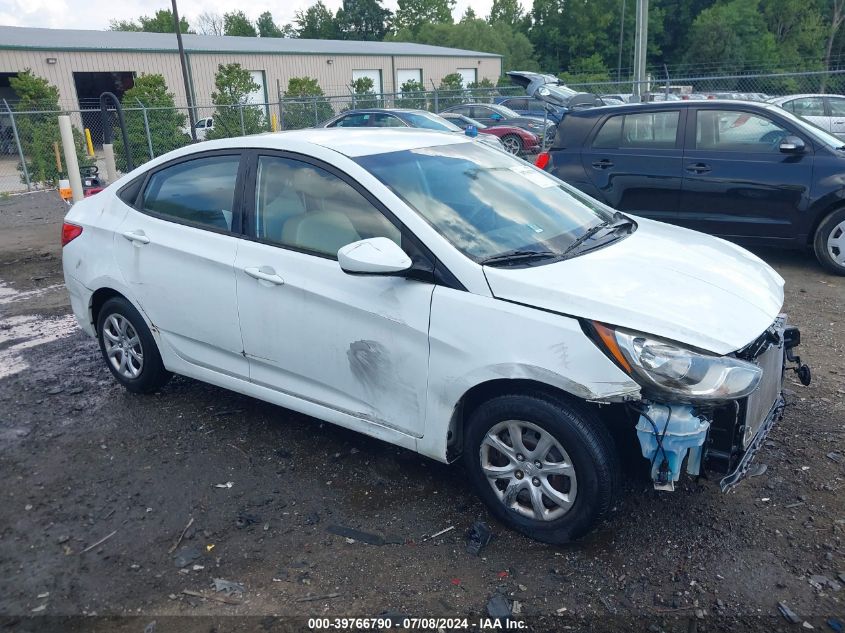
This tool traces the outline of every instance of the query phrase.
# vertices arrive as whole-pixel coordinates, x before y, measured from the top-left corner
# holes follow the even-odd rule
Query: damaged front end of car
[[[643,457],[650,463],[650,473],[656,490],[672,491],[684,469],[691,476],[701,476],[707,471],[719,475],[721,491],[727,491],[741,480],[772,427],[782,416],[785,405],[783,394],[783,379],[786,368],[794,370],[804,385],[810,384],[810,370],[794,352],[800,342],[800,331],[795,327],[787,325],[787,316],[781,314],[771,326],[751,343],[735,353],[721,356],[689,348],[677,343],[596,322],[586,323],[584,329],[596,344],[624,371],[642,386],[643,399],[628,406],[636,423],[636,432]]]

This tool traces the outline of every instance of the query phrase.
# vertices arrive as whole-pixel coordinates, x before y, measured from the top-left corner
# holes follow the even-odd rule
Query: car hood
[[[630,236],[607,246],[561,262],[516,269],[485,266],[484,270],[493,295],[498,298],[564,314],[598,321],[665,338],[717,354],[727,354],[746,346],[774,322],[783,304],[783,279],[770,267],[751,253],[729,242],[693,231],[636,217],[638,228]]]
[[[526,71],[510,71],[506,73],[513,82],[523,87],[528,95],[541,100],[553,106],[571,109],[597,106],[602,104],[598,96],[592,93],[579,92],[564,86],[556,76]],[[548,87],[544,92],[539,89],[544,86]]]

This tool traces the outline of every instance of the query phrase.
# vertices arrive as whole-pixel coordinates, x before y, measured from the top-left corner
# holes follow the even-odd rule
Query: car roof
[[[601,106],[579,110],[570,111],[564,120],[572,118],[593,118],[616,112],[623,113],[634,111],[660,111],[668,109],[688,108],[711,109],[723,107],[752,106],[758,108],[767,109],[767,106],[771,106],[771,102],[765,102],[745,100],[725,99],[707,99],[705,100],[682,100],[641,103],[627,103]]]
[[[324,147],[350,157],[355,157],[460,143],[473,142],[469,137],[448,132],[443,132],[413,128],[309,128],[307,129],[214,140],[188,146],[184,154],[218,149],[249,148],[288,150],[294,145],[301,146],[302,143]]]
[[[842,95],[834,94],[807,93],[805,94],[795,94],[767,99],[767,103],[773,103],[778,104],[787,102],[795,99],[806,98],[838,97],[842,97]]]
[[[343,116],[351,114],[381,113],[394,114],[412,113],[429,114],[435,114],[422,109],[406,108],[360,108],[358,109],[348,110],[337,116]]]

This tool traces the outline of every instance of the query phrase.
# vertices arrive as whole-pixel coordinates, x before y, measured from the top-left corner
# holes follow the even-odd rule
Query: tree
[[[269,11],[266,11],[261,14],[256,22],[256,26],[260,37],[280,38],[285,36],[282,30],[274,21],[272,15]]]
[[[482,78],[480,81],[472,82],[467,85],[471,99],[475,102],[487,102],[492,101],[493,91],[495,85],[487,78]]]
[[[157,10],[153,17],[145,16],[138,17],[138,22],[125,20],[121,21],[113,20],[110,23],[110,30],[121,31],[136,31],[166,33],[175,33],[174,17],[172,11],[167,9]],[[188,33],[190,29],[188,22],[184,17],[180,17],[180,29],[182,33]]]
[[[225,35],[229,36],[252,37],[257,37],[258,34],[255,28],[243,11],[239,10],[223,14],[223,30]]]
[[[691,63],[706,61],[710,64],[709,71],[717,74],[732,73],[744,70],[758,70],[762,67],[771,69],[776,67],[779,61],[779,52],[773,34],[768,30],[764,16],[761,12],[758,0],[732,0],[723,4],[717,4],[701,12],[696,18],[690,30],[686,60]]]
[[[374,94],[374,81],[369,77],[360,77],[351,83],[350,87],[353,94],[352,104],[353,108],[377,108],[383,106],[383,102],[379,95]]]
[[[395,106],[399,108],[407,108],[426,109],[426,95],[424,85],[418,81],[411,79],[403,83],[400,87],[400,96],[396,98]]]
[[[459,22],[463,23],[471,21],[478,19],[478,17],[474,10],[471,6],[468,6],[465,11]]]
[[[58,170],[54,156],[54,144],[61,146],[61,141],[57,118],[60,113],[58,89],[43,78],[35,76],[29,68],[8,81],[20,100],[15,105],[15,111],[38,113],[16,116],[16,124],[23,152],[26,158],[26,166],[31,182],[53,185],[67,174]],[[83,145],[81,132],[74,128],[75,145],[80,168],[93,163],[81,149]],[[23,165],[19,163],[18,168],[23,182]]]
[[[393,14],[390,10],[381,6],[381,0],[343,0],[343,6],[339,8],[335,17],[337,32],[341,38],[349,40],[382,41],[388,33]]]
[[[304,11],[298,10],[295,14],[294,22],[297,26],[297,36],[304,39],[338,39],[338,34],[337,23],[334,15],[330,9],[320,0],[309,7]]]
[[[398,0],[398,8],[395,15],[395,28],[399,31],[406,30],[415,35],[425,24],[449,24],[453,23],[452,11],[455,5],[455,0]]]
[[[328,101],[324,98],[324,94],[316,79],[308,77],[294,77],[289,80],[287,89],[284,94],[282,114],[282,129],[297,129],[314,126],[334,115],[334,111]]]
[[[576,85],[577,89],[586,92],[607,92],[606,87],[598,86],[590,86],[591,83],[602,83],[611,81],[610,72],[599,53],[595,53],[592,55],[572,62],[567,72],[560,73],[558,76],[564,83]]]
[[[541,69],[536,60],[533,47],[527,36],[502,21],[492,24],[480,19],[462,21],[456,24],[427,24],[422,26],[415,35],[405,28],[390,38],[396,41],[406,41],[501,54],[503,56],[502,65],[503,70],[515,69],[532,71]]]
[[[215,79],[215,90],[212,94],[212,101],[215,105],[214,128],[208,133],[206,138],[222,138],[257,133],[266,130],[263,111],[260,107],[249,105],[249,98],[251,94],[260,89],[260,85],[253,80],[249,72],[237,63],[219,64]]]
[[[198,15],[196,19],[197,29],[200,34],[220,36],[223,35],[223,17],[218,13],[207,11]]]
[[[463,78],[460,73],[450,73],[443,77],[440,82],[438,89],[438,105],[441,110],[464,102]]]
[[[174,94],[168,92],[164,77],[160,74],[140,75],[135,78],[133,87],[125,92],[121,98],[133,162],[136,166],[150,159],[149,149],[142,105],[147,109],[147,119],[149,124],[150,138],[154,157],[187,144],[191,138],[185,133],[186,115],[175,108]],[[115,152],[118,169],[126,171],[126,155],[122,137],[119,133],[115,138]]]
[[[522,23],[524,18],[524,12],[519,0],[493,0],[490,14],[487,20],[490,24],[503,23],[513,27],[516,27]]]
[[[829,0],[830,19],[828,24],[829,28],[825,51],[824,66],[829,70],[831,66],[831,55],[834,43],[838,32],[845,19],[845,0]],[[826,84],[824,78],[820,90],[824,92]]]

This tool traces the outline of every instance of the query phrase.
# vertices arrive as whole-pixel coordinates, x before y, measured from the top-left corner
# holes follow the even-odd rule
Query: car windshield
[[[832,148],[837,149],[842,148],[845,144],[842,140],[831,134],[807,120],[801,118],[797,116],[785,109],[774,105],[767,105],[766,108],[776,112],[780,115],[788,119],[794,124],[820,142]]]
[[[439,131],[459,132],[462,130],[459,127],[437,115],[426,113],[405,113],[404,118],[414,127],[434,130]]]
[[[359,157],[355,159],[414,209],[454,246],[476,262],[513,252],[539,252],[563,255],[569,246],[590,229],[613,219],[613,210],[563,185],[559,180],[513,156],[475,143],[456,143]]]

